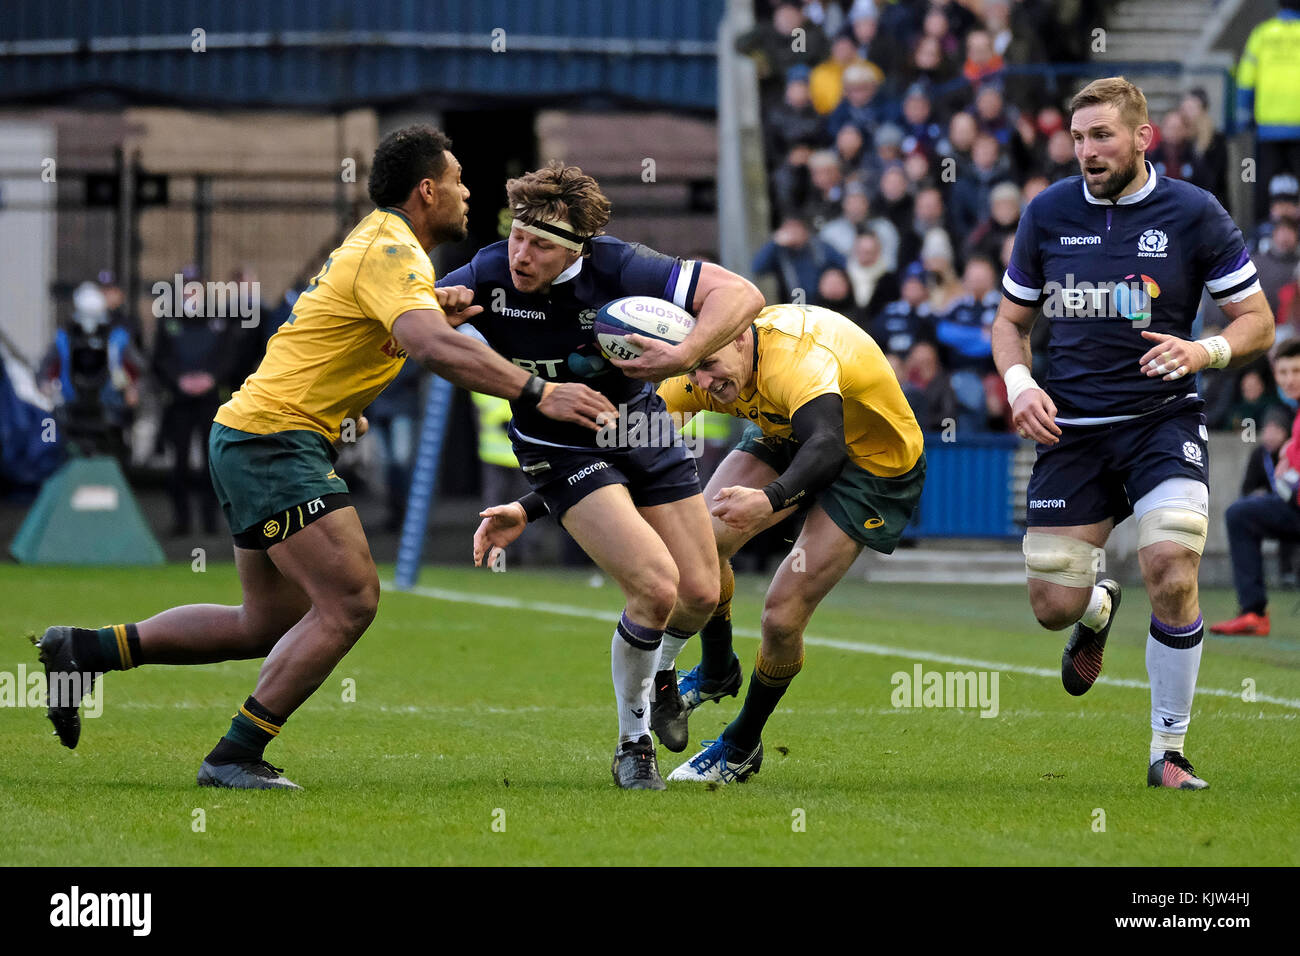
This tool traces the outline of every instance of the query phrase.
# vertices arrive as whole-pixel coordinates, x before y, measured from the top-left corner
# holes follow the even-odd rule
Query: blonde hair
[[[1069,106],[1071,115],[1081,108],[1099,105],[1111,105],[1116,107],[1123,122],[1131,129],[1136,129],[1141,125],[1149,123],[1147,101],[1141,90],[1123,77],[1102,78],[1092,81],[1075,95]]]

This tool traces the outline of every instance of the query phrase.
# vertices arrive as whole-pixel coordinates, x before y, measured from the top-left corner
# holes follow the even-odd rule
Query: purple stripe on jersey
[[[679,260],[673,265],[664,289],[662,296],[666,301],[672,302],[682,266],[682,262]]]
[[[1033,289],[1039,289],[1041,286],[1041,280],[1035,280],[1011,263],[1012,264],[1008,264],[1006,272],[1016,284]]]
[[[1207,275],[1207,280],[1212,280],[1232,273],[1243,267],[1249,261],[1250,257],[1248,251],[1243,248],[1240,252],[1239,256],[1230,264],[1211,270]]]

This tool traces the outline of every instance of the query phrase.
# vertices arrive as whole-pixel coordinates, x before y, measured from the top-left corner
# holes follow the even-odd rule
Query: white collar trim
[[[1124,205],[1137,203],[1148,197],[1156,187],[1157,174],[1151,163],[1146,160],[1145,165],[1148,172],[1148,178],[1146,184],[1137,192],[1121,197],[1115,201],[1100,199],[1093,196],[1086,185],[1086,180],[1081,178],[1081,186],[1086,200],[1092,204],[1109,206],[1114,205]]]
[[[552,281],[552,285],[559,284],[570,280],[574,278],[580,273],[584,259],[580,256],[571,266],[567,268]]]

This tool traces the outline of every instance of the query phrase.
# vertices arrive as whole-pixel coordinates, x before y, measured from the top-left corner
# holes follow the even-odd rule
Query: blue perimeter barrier
[[[995,537],[1020,538],[1024,530],[1016,523],[1013,474],[1015,454],[1021,443],[1015,435],[990,434],[963,438],[961,442],[943,442],[935,435],[926,436],[927,469],[926,482],[918,510],[907,532],[907,537]]]
[[[453,390],[451,382],[435,376],[430,383],[421,428],[418,448],[411,479],[406,512],[402,527],[395,573],[395,583],[400,590],[410,590],[417,581],[430,512],[436,499],[437,482]]]

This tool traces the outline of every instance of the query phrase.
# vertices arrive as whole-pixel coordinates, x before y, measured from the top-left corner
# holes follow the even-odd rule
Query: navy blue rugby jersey
[[[1093,198],[1079,175],[1056,182],[1033,199],[1020,219],[1010,264],[1003,277],[1003,295],[1028,308],[1039,306],[1053,325],[1049,349],[1050,373],[1043,387],[1058,408],[1058,421],[1134,417],[1195,396],[1195,376],[1169,381],[1143,375],[1138,362],[1153,343],[1140,334],[1145,329],[1190,339],[1203,285],[1218,303],[1259,290],[1258,279],[1240,231],[1212,194],[1183,181],[1159,177],[1148,162],[1148,181],[1142,189],[1115,202]]]
[[[615,299],[635,295],[659,297],[691,312],[700,270],[698,261],[673,258],[642,245],[600,235],[590,241],[591,252],[558,276],[547,293],[525,294],[515,289],[509,270],[506,240],[481,249],[468,264],[439,279],[437,286],[464,285],[474,290],[474,302],[485,310],[471,321],[494,350],[528,371],[552,382],[581,382],[606,395],[615,406],[653,394],[653,385],[627,377],[604,357],[592,332],[597,309]],[[581,426],[553,421],[534,409],[515,405],[511,433],[523,441],[571,447],[596,447],[596,432]]]

